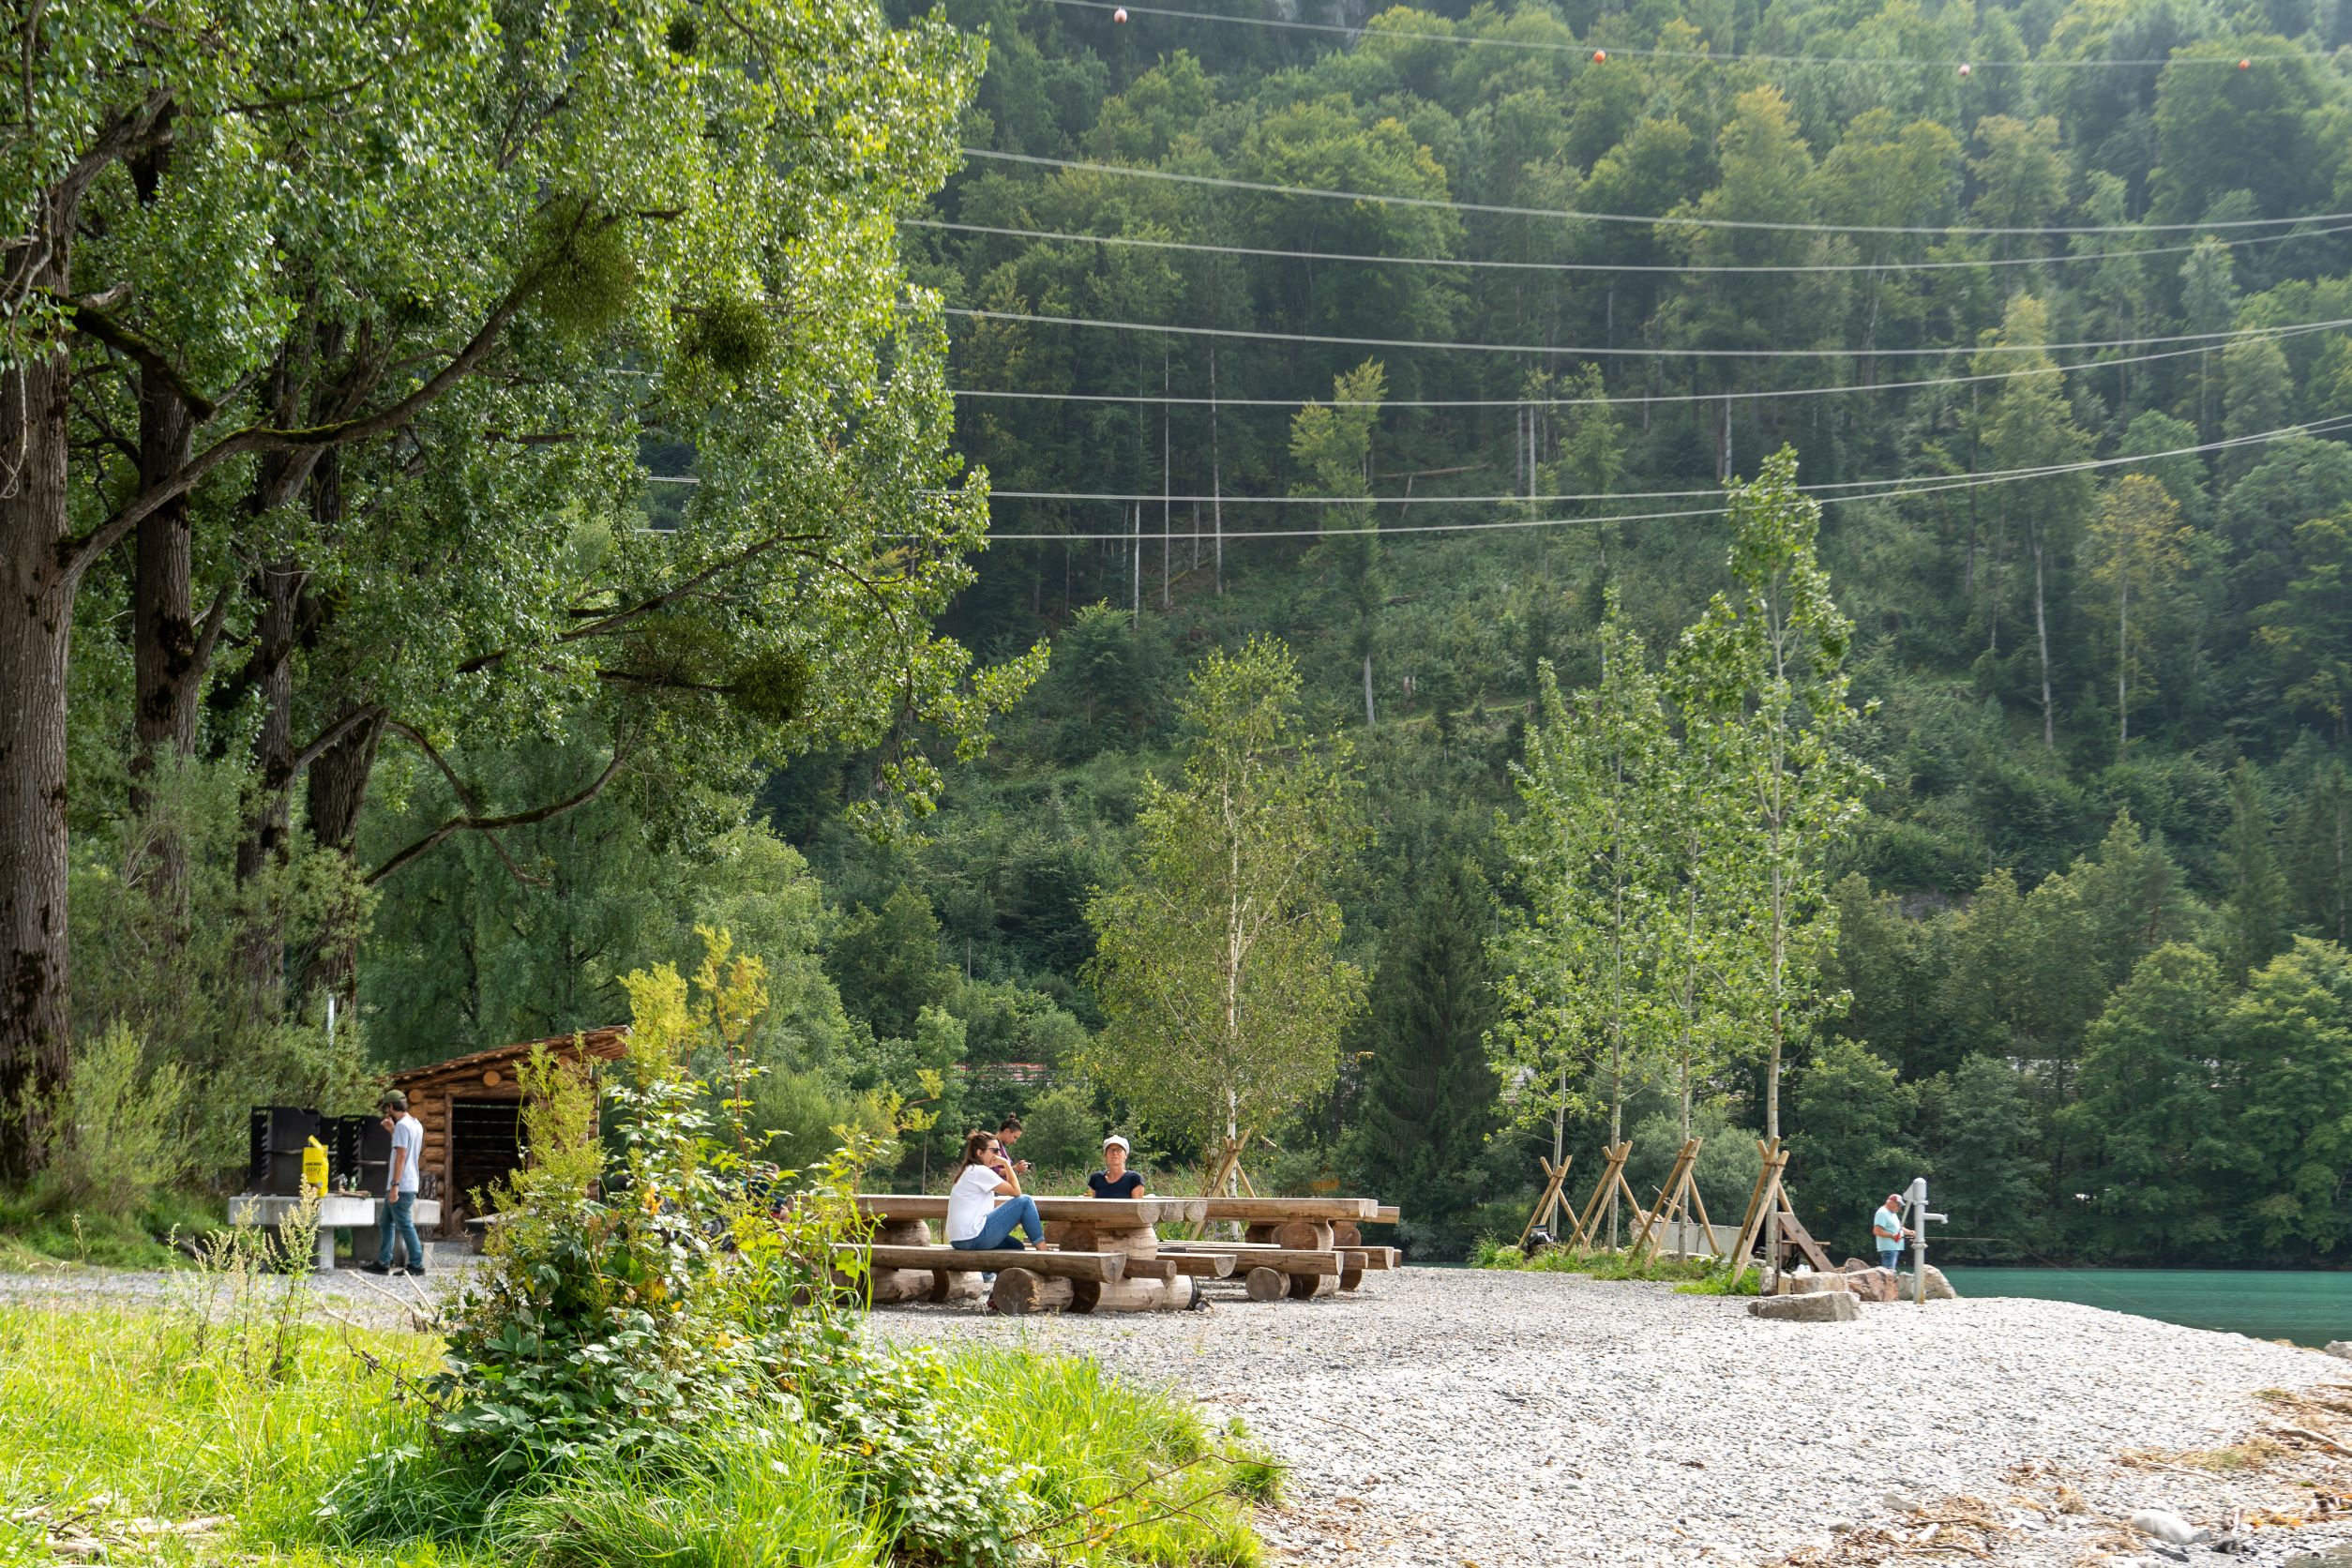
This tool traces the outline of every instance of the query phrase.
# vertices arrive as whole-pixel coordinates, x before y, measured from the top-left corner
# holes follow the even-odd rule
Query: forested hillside
[[[197,1173],[233,1168],[250,1102],[360,1103],[370,1071],[625,1018],[626,972],[695,955],[702,924],[769,962],[760,1108],[809,1158],[848,1121],[901,1136],[902,1180],[932,1181],[961,1128],[1018,1108],[1039,1164],[1072,1167],[1120,1125],[1168,1186],[1201,1150],[1123,1097],[1096,938],[1123,887],[1184,850],[1163,806],[1200,736],[1183,716],[1216,650],[1298,682],[1279,749],[1332,770],[1330,1013],[1346,1017],[1337,1076],[1251,1156],[1261,1186],[1340,1183],[1400,1202],[1426,1256],[1518,1229],[1552,1137],[1506,1050],[1512,932],[1533,903],[1520,786],[1552,680],[1574,716],[1614,647],[1671,689],[1682,640],[1736,584],[1725,491],[1786,448],[1814,503],[1862,809],[1818,853],[1821,1015],[1791,1032],[1778,1105],[1800,1206],[1836,1247],[1859,1244],[1871,1199],[1923,1170],[1974,1257],[2337,1263],[2352,1251],[2352,15],[2329,0],[2120,0],[1467,7],[957,0],[897,45],[850,28],[860,66],[773,129],[811,159],[806,185],[698,185],[687,128],[610,216],[541,202],[549,179],[479,151],[505,193],[449,228],[440,184],[400,185],[388,239],[283,220],[289,282],[211,265],[200,200],[156,209],[110,175],[89,289],[149,278],[117,339],[91,293],[60,515],[80,519],[52,851],[71,893],[71,1037],[119,1083],[186,1088]],[[1737,1211],[1767,1111],[1764,1035],[1744,1023],[1714,1038],[1688,1085],[1710,1203]],[[218,369],[218,417],[349,434],[348,461],[197,458],[143,499],[139,433]],[[1620,1113],[1636,1185],[1662,1178],[1684,1118],[1676,1063],[1641,1049]],[[1582,1180],[1613,1120],[1595,1056],[1561,1133]],[[418,369],[499,310],[454,380]],[[1690,704],[1667,703],[1658,744],[1695,756]],[[460,301],[417,281],[485,256]],[[61,1023],[38,1047],[64,1082]],[[337,154],[385,179],[374,144]]]
[[[1787,443],[1824,509],[1822,555],[1854,633],[1855,698],[1875,703],[1859,746],[1882,782],[1835,857],[1842,1009],[1790,1081],[1800,1199],[1852,1245],[1863,1205],[1907,1171],[1929,1169],[1977,1252],[2189,1259],[2329,1257],[2352,1238],[2352,975],[2344,950],[2352,868],[2344,704],[2352,639],[2352,356],[2340,324],[2352,311],[2352,121],[2337,10],[2083,1],[2071,6],[1796,5],[1300,11],[1294,28],[1048,3],[957,8],[993,39],[967,168],[909,240],[954,308],[959,444],[991,476],[994,543],[955,624],[983,648],[1055,633],[1055,665],[982,771],[958,778],[927,851],[877,862],[822,826],[847,779],[796,770],[775,801],[853,902],[911,887],[931,902],[952,963],[1050,991],[1088,1023],[1079,891],[1114,881],[1138,769],[1164,763],[1178,675],[1200,648],[1272,630],[1299,650],[1318,728],[1355,730],[1380,833],[1343,907],[1374,986],[1342,1091],[1286,1148],[1403,1197],[1429,1240],[1464,1240],[1471,1205],[1532,1183],[1525,1146],[1482,1142],[1484,937],[1508,897],[1494,837],[1544,660],[1571,686],[1592,680],[1605,590],[1662,652],[1726,580],[1715,484]],[[1754,1077],[1735,1069],[1714,1084],[1729,1124],[1756,1125]],[[1560,216],[1567,212],[1756,224],[1711,227]],[[1636,1140],[1661,1170],[1669,1136],[1655,1123]]]

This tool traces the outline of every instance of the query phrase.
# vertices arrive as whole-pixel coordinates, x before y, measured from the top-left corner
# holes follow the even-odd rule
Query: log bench
[[[1360,1288],[1364,1273],[1395,1267],[1395,1250],[1363,1246],[1360,1227],[1368,1223],[1395,1223],[1399,1211],[1371,1199],[1333,1197],[1216,1197],[1206,1199],[1206,1219],[1244,1226],[1244,1242],[1239,1244],[1245,1267],[1269,1269],[1281,1279],[1254,1274],[1248,1279],[1252,1300],[1273,1300],[1283,1294],[1301,1300]]]
[[[861,1212],[876,1222],[872,1298],[877,1304],[916,1300],[942,1301],[979,1295],[978,1271],[993,1268],[998,1277],[989,1298],[999,1310],[1015,1313],[1061,1308],[1077,1311],[1170,1310],[1189,1306],[1198,1297],[1197,1278],[1228,1276],[1237,1265],[1230,1250],[1207,1247],[1163,1255],[1155,1229],[1158,1224],[1197,1222],[1203,1217],[1203,1199],[1099,1199],[1040,1196],[1036,1200],[1053,1252],[975,1253],[931,1245],[930,1222],[944,1220],[949,1199],[927,1195],[862,1194],[856,1199]],[[1098,1277],[1079,1277],[1052,1259],[1113,1257],[1117,1268]],[[962,1265],[942,1270],[942,1260]]]

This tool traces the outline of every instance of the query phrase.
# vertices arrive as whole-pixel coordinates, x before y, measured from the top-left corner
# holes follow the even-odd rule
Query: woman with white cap
[[[1142,1177],[1126,1168],[1130,1147],[1127,1139],[1114,1133],[1106,1138],[1104,1144],[1104,1168],[1088,1176],[1088,1185],[1093,1197],[1107,1199],[1131,1199],[1147,1195]]]

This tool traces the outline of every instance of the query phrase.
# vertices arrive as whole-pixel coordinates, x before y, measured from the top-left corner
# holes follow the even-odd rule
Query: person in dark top
[[[1114,1134],[1106,1138],[1104,1145],[1104,1168],[1089,1175],[1087,1183],[1092,1196],[1102,1199],[1132,1199],[1147,1195],[1141,1175],[1127,1168],[1129,1143],[1123,1137]]]

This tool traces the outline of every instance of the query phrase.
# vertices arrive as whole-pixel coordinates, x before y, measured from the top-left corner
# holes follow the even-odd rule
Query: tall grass
[[[235,1547],[320,1568],[391,1562],[617,1568],[655,1560],[673,1568],[877,1568],[897,1561],[896,1521],[880,1503],[855,1453],[823,1444],[806,1425],[703,1430],[662,1475],[594,1462],[498,1486],[440,1456],[415,1390],[438,1360],[435,1340],[309,1323],[275,1378],[262,1357],[240,1364],[217,1327],[200,1343],[190,1313],[0,1306],[0,1496],[64,1513],[106,1496],[91,1528],[102,1537],[106,1519],[231,1516]],[[1019,1350],[969,1349],[945,1358],[952,1406],[1003,1458],[995,1473],[1033,1500],[1033,1525],[1016,1546],[1066,1564],[1251,1568],[1260,1560],[1247,1505],[1272,1498],[1276,1471],[1229,1431],[1213,1430],[1182,1400],[1108,1378],[1093,1362]],[[39,1525],[0,1519],[0,1561],[44,1556]]]

